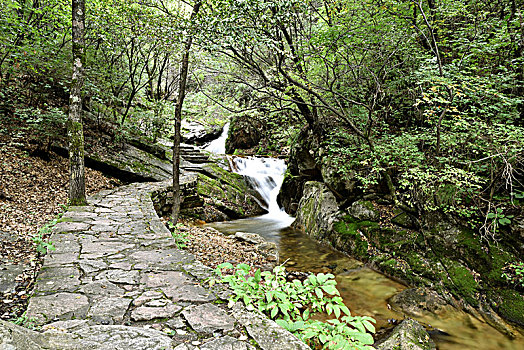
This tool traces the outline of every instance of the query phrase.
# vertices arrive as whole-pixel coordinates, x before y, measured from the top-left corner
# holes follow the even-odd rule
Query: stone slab
[[[199,333],[206,334],[211,334],[217,331],[221,331],[225,332],[233,330],[235,325],[235,319],[227,314],[227,312],[213,304],[208,303],[196,306],[191,306],[185,309],[182,314],[193,330]]]
[[[48,323],[52,321],[61,320],[84,318],[89,307],[89,303],[88,299],[85,295],[74,293],[58,293],[50,295],[31,297],[26,314],[28,319],[35,319],[36,322],[40,324]]]

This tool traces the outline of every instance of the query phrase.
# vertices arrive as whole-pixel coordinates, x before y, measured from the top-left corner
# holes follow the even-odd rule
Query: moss
[[[359,231],[371,227],[376,227],[379,225],[375,222],[367,221],[363,221],[355,223],[348,223],[344,221],[340,221],[334,224],[335,231],[339,233],[343,239],[351,240],[352,242],[351,246],[352,252],[355,256],[363,258],[367,257],[367,253],[369,245],[367,241],[362,237]]]
[[[497,300],[500,300],[498,307],[498,310],[502,316],[508,320],[516,323],[524,327],[524,297],[515,291],[509,289],[505,289],[494,292]]]
[[[74,222],[74,219],[70,217],[62,217],[58,219],[57,222],[57,223],[68,222]]]
[[[479,286],[477,282],[472,274],[466,267],[455,262],[451,262],[451,267],[448,266],[448,273],[450,278],[452,282],[451,289],[457,294],[465,299],[470,305],[474,306],[478,306],[478,301],[476,298],[476,294],[479,290]]]

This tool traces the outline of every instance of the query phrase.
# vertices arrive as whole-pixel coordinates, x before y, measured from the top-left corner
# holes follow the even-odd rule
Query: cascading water
[[[277,197],[281,187],[286,169],[285,160],[274,158],[242,157],[237,157],[231,156],[230,161],[232,169],[237,173],[244,176],[254,189],[258,191],[264,200],[263,206],[268,210],[266,217],[285,223],[288,225],[294,220],[286,212],[277,205]]]
[[[214,140],[206,147],[204,149],[210,152],[217,154],[225,154],[225,143],[228,135],[230,124],[229,122],[224,125],[223,130],[221,134],[218,138]]]

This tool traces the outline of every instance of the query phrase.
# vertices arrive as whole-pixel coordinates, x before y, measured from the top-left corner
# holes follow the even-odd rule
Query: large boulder
[[[326,238],[333,230],[333,225],[339,220],[339,208],[335,197],[328,187],[323,183],[315,181],[305,182],[302,199],[300,200],[296,214],[296,219],[292,226],[303,230],[315,238],[321,240]]]
[[[184,119],[181,126],[181,132],[183,141],[187,143],[201,146],[202,145],[219,137],[224,127],[220,125],[210,125],[202,122],[192,121],[188,121]]]
[[[303,195],[305,183],[309,181],[322,181],[321,165],[317,163],[319,145],[318,140],[310,130],[304,128],[299,135],[298,142],[292,147],[287,169],[281,189],[277,199],[278,204],[285,209],[288,214],[295,215],[299,206],[299,202]]]
[[[226,154],[233,154],[238,149],[248,149],[257,145],[258,145],[264,133],[264,124],[257,118],[253,116],[243,115],[238,115],[232,119],[230,126],[228,137],[226,141]]]
[[[225,221],[259,215],[268,213],[260,204],[264,202],[259,193],[248,184],[244,177],[229,170],[229,163],[222,158],[216,157],[210,162],[193,168],[194,173],[189,182],[181,185],[183,199],[181,205],[181,214],[185,216],[203,220],[207,222]],[[152,197],[156,210],[161,216],[170,215],[172,208],[172,193],[171,186],[152,193]]]

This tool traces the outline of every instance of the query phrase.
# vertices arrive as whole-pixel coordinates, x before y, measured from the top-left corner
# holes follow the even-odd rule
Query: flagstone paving
[[[84,207],[71,207],[54,229],[50,239],[56,249],[47,255],[35,286],[35,291],[30,300],[26,316],[45,331],[41,333],[0,323],[0,349],[177,349],[310,349],[305,344],[261,314],[248,311],[238,303],[230,310],[224,300],[229,292],[217,284],[211,290],[204,281],[212,272],[187,252],[178,249],[170,233],[157,216],[150,197],[151,192],[168,186],[164,183],[137,183],[101,192],[88,200],[89,205]],[[31,339],[31,345],[19,339]],[[193,181],[186,176],[185,181]],[[1,347],[6,344],[13,347]]]

